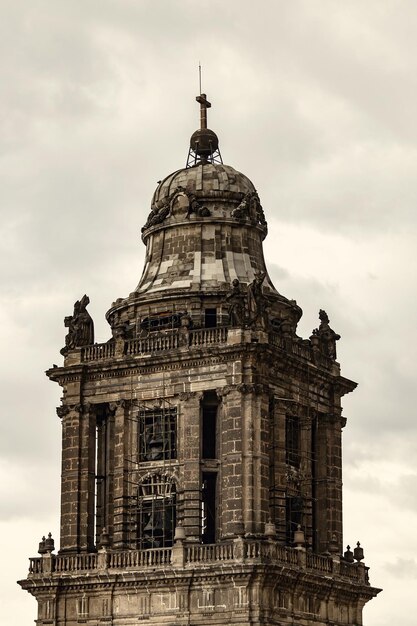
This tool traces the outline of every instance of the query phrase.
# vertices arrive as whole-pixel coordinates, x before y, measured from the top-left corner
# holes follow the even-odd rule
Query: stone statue
[[[61,350],[61,354],[66,355],[68,351],[75,348],[93,344],[94,342],[94,325],[91,317],[86,308],[90,301],[87,295],[84,295],[81,300],[76,302],[74,305],[73,315],[65,317],[64,321],[64,325],[68,328],[68,332],[65,338],[65,347]]]
[[[267,300],[263,293],[263,283],[266,276],[265,272],[260,271],[255,273],[255,277],[248,287],[248,301],[249,323],[250,326],[266,329],[267,327],[266,311],[267,307]]]
[[[241,290],[240,284],[238,279],[234,279],[232,282],[232,287],[230,293],[226,297],[226,301],[229,305],[228,312],[230,326],[243,326],[245,322],[245,297]]]
[[[320,324],[318,329],[314,329],[310,339],[314,345],[318,342],[321,352],[331,359],[335,361],[337,357],[336,348],[336,341],[340,339],[340,335],[331,329],[329,325],[330,320],[327,314],[324,310],[320,309],[319,314]]]

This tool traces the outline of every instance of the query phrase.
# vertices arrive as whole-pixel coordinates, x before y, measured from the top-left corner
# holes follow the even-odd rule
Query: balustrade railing
[[[92,361],[110,358],[114,357],[115,353],[115,342],[96,344],[86,346],[81,349],[81,361],[86,362]]]
[[[149,333],[146,337],[132,339],[124,341],[124,347],[120,353],[128,356],[154,354],[159,352],[173,350],[183,347],[195,348],[218,344],[227,343],[228,326],[195,329],[194,330],[176,329],[170,331]],[[298,356],[308,361],[313,361],[320,367],[331,368],[333,361],[323,354],[317,351],[314,353],[310,344],[284,337],[272,331],[269,335],[269,343],[281,349],[290,351],[293,355]],[[116,342],[95,344],[81,348],[81,362],[87,362],[103,360],[113,358],[116,353]]]
[[[93,570],[97,568],[97,554],[93,553],[85,553],[87,554],[67,555],[59,555],[54,558],[53,566],[53,570],[60,573],[87,570]]]
[[[147,337],[129,340],[125,344],[125,354],[130,355],[143,354],[147,354],[175,349],[180,346],[180,334],[177,332],[172,332],[168,333],[156,333],[148,335]]]
[[[219,544],[209,544],[203,545],[197,544],[191,545],[186,547],[186,562],[192,563],[216,561],[225,561],[234,559],[234,544],[230,543]]]
[[[301,551],[272,542],[241,540],[237,542],[211,544],[184,544],[180,547],[183,551],[185,566],[196,566],[200,564],[212,564],[222,562],[248,562],[252,561],[305,568],[321,574],[339,575],[364,584],[369,584],[368,568],[360,564],[351,564],[342,560],[335,564],[331,557]],[[173,562],[173,548],[155,548],[157,549],[115,551],[70,555],[50,555],[29,559],[29,576],[56,574],[64,575],[82,571],[107,570],[145,569],[171,566]]]
[[[307,552],[306,555],[306,566],[312,569],[327,573],[332,573],[333,569],[333,560],[325,556]]]
[[[215,327],[211,328],[205,328],[193,330],[189,332],[189,344],[191,347],[196,346],[203,346],[213,344],[223,343],[227,342],[228,327]]]
[[[287,338],[282,336],[275,332],[269,332],[269,343],[281,349],[290,351],[294,355],[311,362],[313,362],[317,365],[324,368],[331,369],[334,362],[324,354],[318,351],[314,351],[311,345],[308,341],[295,340],[290,337]]]
[[[164,565],[169,565],[171,561],[171,548],[158,548],[160,549],[137,550],[118,552],[111,552],[109,556],[109,568],[122,569],[133,567],[154,567]]]
[[[29,574],[38,574],[42,573],[43,570],[42,565],[42,559],[39,557],[29,558]]]
[[[360,580],[361,578],[361,570],[358,568],[358,564],[354,563],[349,563],[341,560],[340,565],[340,575],[353,579]],[[365,581],[367,577],[365,572]]]

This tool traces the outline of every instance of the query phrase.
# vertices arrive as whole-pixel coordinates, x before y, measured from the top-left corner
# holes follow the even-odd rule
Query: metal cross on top
[[[200,128],[203,129],[207,129],[207,109],[211,107],[211,103],[207,100],[207,98],[206,94],[200,94],[200,95],[196,97],[196,101],[200,103]]]

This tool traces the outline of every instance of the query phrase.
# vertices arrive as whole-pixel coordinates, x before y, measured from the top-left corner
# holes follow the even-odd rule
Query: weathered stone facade
[[[344,422],[340,399],[357,385],[341,376],[335,347],[338,336],[330,327],[327,315],[320,311],[320,327],[305,341],[295,334],[302,309],[276,291],[267,274],[261,245],[268,228],[258,195],[248,177],[198,152],[198,130],[196,134],[196,164],[170,175],[158,185],[142,235],[147,248],[145,267],[137,289],[126,298],[117,300],[106,315],[113,333],[107,344],[93,344],[93,323],[86,309],[88,297],[75,304],[73,316],[68,317],[63,366],[50,369],[46,374],[63,388],[62,405],[56,410],[62,421],[62,482],[60,551],[53,555],[51,537],[40,543],[41,556],[30,560],[29,576],[19,583],[38,599],[38,624],[64,625],[109,623],[120,626],[146,621],[151,624],[288,624],[299,625],[362,624],[362,607],[379,591],[370,586],[360,547],[342,554],[342,482],[341,435]]]

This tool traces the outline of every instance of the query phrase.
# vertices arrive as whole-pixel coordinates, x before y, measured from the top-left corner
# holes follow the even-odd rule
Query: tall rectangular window
[[[138,452],[139,462],[163,460],[175,459],[177,455],[176,445],[177,423],[176,408],[159,408],[157,409],[139,411],[138,446]]]
[[[207,472],[203,472],[202,477],[202,543],[206,544],[215,543],[216,539],[215,535],[216,523],[216,485],[217,473]]]
[[[207,391],[204,395],[202,402],[202,459],[217,459],[217,436],[216,438],[217,428],[218,398],[215,392]]]
[[[298,525],[302,525],[303,503],[303,499],[299,496],[291,497],[287,496],[286,501],[286,538],[287,544],[292,544],[294,540],[294,533],[297,529]]]
[[[300,426],[298,417],[290,415],[287,415],[286,420],[286,463],[291,466],[298,468],[300,464]]]
[[[138,487],[137,514],[138,514],[137,523],[137,545],[140,549],[144,549],[166,547],[172,546],[176,521],[176,484],[171,476],[164,474],[155,474],[140,483]]]

